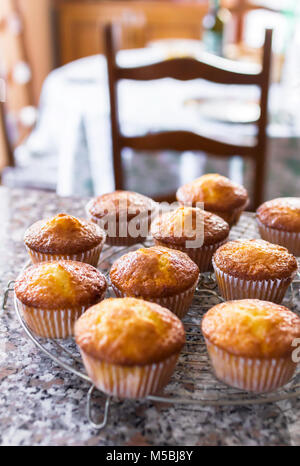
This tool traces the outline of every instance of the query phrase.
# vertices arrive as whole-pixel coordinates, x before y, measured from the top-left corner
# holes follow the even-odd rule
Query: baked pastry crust
[[[300,318],[294,313],[283,306],[275,304],[270,302],[253,299],[243,299],[245,300],[229,301],[216,305],[207,312],[202,321],[202,331],[205,337],[212,343],[232,354],[243,357],[250,358],[275,358],[288,356],[295,349],[292,345],[293,340],[300,337]]]
[[[167,244],[178,245],[184,245],[187,241],[191,241],[195,240],[198,234],[199,238],[203,239],[203,245],[210,245],[218,243],[226,239],[229,233],[229,225],[221,218],[209,212],[196,208],[182,206],[175,210],[163,214],[155,218],[151,226],[151,232],[154,239],[161,241]],[[177,233],[181,233],[180,237]]]
[[[257,217],[260,222],[267,227],[279,230],[290,232],[300,233],[300,198],[294,197],[287,197],[283,198],[278,198],[268,201],[264,203],[258,208],[257,213]]]
[[[113,285],[124,293],[131,296],[147,298],[166,297],[173,296],[186,290],[193,286],[199,275],[199,268],[185,253],[175,250],[160,246],[155,246],[150,248],[141,248],[135,251],[127,253],[118,259],[112,266],[110,272],[110,278]]]
[[[36,222],[27,229],[24,236],[24,241],[27,247],[37,252],[48,254],[74,254],[87,251],[93,248],[105,240],[105,232],[97,225],[82,219],[78,219],[68,214],[61,213],[50,219],[44,219]]]
[[[88,213],[94,217],[100,219],[110,214],[115,215],[117,220],[122,219],[130,220],[136,216],[145,214],[145,216],[151,215],[152,211],[155,209],[157,204],[150,198],[135,192],[118,190],[111,193],[108,193],[94,198],[88,203],[87,208]]]
[[[190,204],[195,207],[197,202],[203,202],[205,210],[216,212],[227,212],[247,205],[248,201],[248,195],[245,188],[233,182],[227,178],[218,174],[206,174],[195,180],[180,187],[177,191],[176,196],[178,201],[183,204]]]
[[[110,298],[88,309],[75,324],[75,336],[78,346],[86,353],[94,358],[114,364],[131,366],[136,365],[141,366],[162,361],[179,352],[185,343],[185,331],[182,323],[171,311],[156,304],[133,298],[122,298],[116,299]]]
[[[297,271],[297,260],[286,248],[260,239],[253,239],[251,240],[237,240],[228,242],[218,248],[213,257],[213,261],[218,268],[223,272],[235,277],[252,280],[263,280],[292,277]]]
[[[70,308],[82,306],[89,306],[98,302],[102,297],[107,287],[107,283],[104,275],[91,265],[85,263],[73,261],[55,261],[51,262],[43,262],[32,266],[25,270],[17,280],[15,284],[15,290],[17,298],[24,304],[31,307],[53,310]]]

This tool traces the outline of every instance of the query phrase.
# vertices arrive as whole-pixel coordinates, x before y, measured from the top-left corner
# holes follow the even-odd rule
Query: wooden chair
[[[255,170],[252,205],[252,209],[256,208],[263,200],[265,177],[266,139],[267,113],[271,58],[272,30],[266,30],[262,66],[260,71],[247,74],[231,70],[224,66],[225,60],[221,59],[222,66],[213,65],[190,58],[178,58],[143,66],[132,68],[119,67],[116,62],[115,36],[113,26],[109,24],[105,29],[105,46],[108,70],[112,136],[114,173],[116,189],[124,189],[124,177],[122,167],[121,152],[123,148],[131,148],[137,150],[157,151],[162,150],[187,151],[202,151],[222,157],[228,157],[236,155],[253,160]],[[260,101],[260,116],[256,123],[257,129],[256,143],[252,146],[246,146],[230,144],[207,138],[188,131],[173,131],[154,133],[149,133],[143,136],[127,137],[121,133],[119,119],[117,93],[117,84],[119,80],[125,79],[146,81],[168,77],[183,81],[201,78],[215,83],[226,84],[257,85],[261,90]],[[156,198],[157,201],[174,199],[174,195]]]

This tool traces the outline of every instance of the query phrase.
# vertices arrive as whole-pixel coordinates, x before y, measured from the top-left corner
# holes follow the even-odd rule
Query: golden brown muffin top
[[[110,278],[113,285],[123,292],[131,296],[147,298],[162,297],[172,296],[187,290],[194,284],[198,277],[199,273],[198,266],[183,252],[159,246],[155,246],[150,248],[141,248],[135,251],[127,253],[118,259],[112,266],[110,272]]]
[[[257,213],[257,217],[261,223],[268,227],[280,230],[291,232],[300,233],[300,198],[294,197],[288,197],[284,198],[279,198],[268,201],[264,203],[258,208]]]
[[[91,222],[77,218],[67,214],[61,213],[50,219],[44,219],[36,222],[27,229],[24,236],[24,241],[27,246],[35,251],[47,254],[74,254],[87,251],[101,243],[105,238],[105,232],[97,225]]]
[[[280,278],[285,278],[293,276],[297,270],[297,262],[295,257],[289,253],[287,249],[281,246],[258,239],[250,240],[237,240],[228,242],[218,248],[213,257],[213,263],[222,271],[235,277],[252,280],[264,280]]]
[[[91,265],[84,263],[73,261],[53,261],[51,262],[43,262],[32,266],[27,269],[20,275],[15,284],[15,291],[17,297],[23,304],[37,308],[42,308],[51,310],[72,308],[79,306],[88,306],[97,303],[101,298],[107,287],[107,283],[104,275]]]
[[[224,212],[241,207],[248,202],[248,196],[245,188],[233,182],[227,178],[218,174],[206,174],[195,180],[180,187],[177,191],[176,196],[178,201],[183,204],[186,203],[190,203],[195,207],[197,202],[204,202],[204,210],[208,210]]]
[[[109,363],[129,366],[136,365],[141,366],[159,362],[179,352],[185,343],[185,333],[182,322],[170,311],[156,304],[133,298],[125,298],[115,299],[111,298],[103,301],[87,310],[77,321],[75,325],[75,336],[77,344],[86,353],[98,359]]]
[[[215,244],[227,238],[229,233],[229,225],[220,217],[209,212],[204,211],[198,208],[186,207],[182,206],[172,211],[163,214],[159,216],[152,222],[151,229],[152,236],[157,240],[167,244],[184,245],[188,241],[193,241],[197,239],[202,240],[204,245],[208,245]]]
[[[283,306],[275,304],[270,302],[253,299],[245,299],[243,300],[230,301],[216,305],[205,314],[202,323],[202,331],[204,335],[209,341],[225,351],[238,356],[253,358],[273,358],[289,356],[295,348],[292,345],[293,340],[300,337],[300,318],[294,313]]]
[[[86,207],[88,214],[100,219],[108,215],[116,216],[116,219],[124,218],[129,219],[133,218],[138,215],[142,215],[149,216],[156,207],[156,203],[150,198],[135,192],[118,190],[111,193],[108,193],[94,198],[90,200]]]

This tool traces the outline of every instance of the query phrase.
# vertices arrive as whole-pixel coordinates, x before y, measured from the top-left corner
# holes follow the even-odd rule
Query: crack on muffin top
[[[186,184],[179,188],[176,194],[177,200],[181,203],[191,203],[195,208],[197,202],[204,202],[204,210],[225,212],[242,207],[244,205],[248,202],[248,195],[246,189],[242,186],[235,183],[223,176],[218,174],[207,174],[198,178],[191,182]]]
[[[182,323],[171,311],[156,304],[133,298],[110,298],[91,308],[84,313],[75,324],[75,334],[76,342],[83,351],[97,359],[114,364],[125,365],[143,365],[157,363],[179,352],[185,342],[185,331]]]
[[[300,233],[300,198],[294,197],[288,197],[284,198],[278,198],[268,201],[264,203],[258,208],[257,213],[257,217],[259,221],[267,227],[275,229],[289,232]]]
[[[26,305],[32,307],[53,310],[70,308],[91,305],[99,302],[107,288],[107,283],[104,275],[91,265],[74,261],[53,261],[51,262],[43,262],[32,266],[25,270],[17,280],[15,284],[15,290],[17,298]]]
[[[172,211],[165,213],[159,216],[152,222],[151,229],[152,236],[159,241],[172,244],[184,245],[188,241],[199,239],[203,243],[200,245],[208,245],[215,244],[226,239],[229,233],[229,225],[221,218],[209,212],[196,208],[182,206]]]
[[[293,278],[297,270],[297,260],[286,248],[260,239],[254,239],[250,240],[240,240],[230,241],[221,246],[216,252],[213,257],[213,264],[223,272],[227,273],[231,276],[250,280],[262,280],[286,278]]]
[[[94,217],[100,219],[107,216],[114,216],[117,220],[121,218],[124,219],[131,219],[139,215],[147,217],[156,209],[157,205],[151,198],[135,192],[118,190],[111,193],[108,193],[91,199],[87,205],[87,212]]]
[[[112,266],[110,272],[110,277],[112,284],[121,291],[130,296],[148,298],[173,296],[186,290],[193,286],[199,275],[199,268],[185,253],[172,249],[160,246],[156,246],[149,248],[141,248],[135,251],[130,252],[120,257]]]
[[[205,337],[210,342],[230,353],[240,356],[254,358],[264,358],[283,357],[291,354],[294,348],[292,345],[293,340],[300,337],[300,317],[285,307],[270,302],[253,299],[245,299],[243,300],[230,301],[216,305],[207,312],[202,321],[202,331]]]
[[[87,251],[95,247],[105,240],[105,232],[97,225],[91,222],[71,216],[65,213],[61,213],[50,219],[44,219],[36,222],[27,229],[24,236],[24,241],[27,247],[37,252],[48,254],[74,254]]]

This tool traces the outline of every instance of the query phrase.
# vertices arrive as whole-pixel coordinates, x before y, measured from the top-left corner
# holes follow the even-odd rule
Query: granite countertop
[[[169,406],[165,404],[140,401],[119,401],[112,404],[108,425],[103,431],[98,432],[89,425],[85,412],[88,383],[81,380],[56,365],[34,345],[25,335],[14,311],[11,295],[6,310],[0,319],[0,444],[5,445],[180,445],[300,445],[300,400],[291,400],[257,406],[237,407],[213,407]],[[14,280],[27,259],[22,240],[24,231],[30,224],[39,219],[60,212],[67,212],[74,215],[83,216],[86,199],[59,198],[53,194],[24,190],[11,190],[0,187],[0,217],[1,221],[0,262],[0,283],[2,296],[9,280]],[[96,400],[100,407],[99,412],[103,412],[105,398],[98,394]]]

